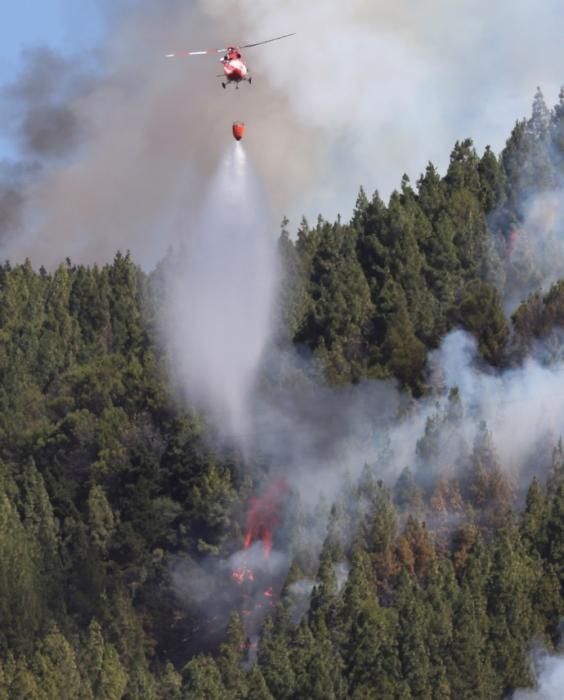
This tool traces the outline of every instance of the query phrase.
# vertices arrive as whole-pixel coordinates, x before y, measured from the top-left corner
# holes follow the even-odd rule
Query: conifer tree
[[[225,642],[221,645],[219,658],[217,662],[226,691],[226,698],[237,700],[246,696],[246,689],[242,664],[247,654],[248,645],[245,631],[237,612],[233,612],[226,633]]]
[[[185,667],[183,671],[183,700],[192,700],[192,698],[200,698],[203,700],[223,700],[226,696],[226,690],[221,679],[221,675],[213,658],[205,655],[198,655],[191,659]]]
[[[33,659],[33,672],[37,679],[38,688],[46,698],[59,698],[63,700],[74,700],[81,696],[82,680],[78,669],[76,655],[73,648],[57,628],[53,627],[42,642]],[[106,696],[112,700],[119,696]]]
[[[432,696],[430,654],[425,632],[427,623],[425,607],[422,602],[420,594],[416,586],[409,578],[405,569],[401,570],[396,589],[395,606],[398,616],[398,631],[397,635],[399,656],[401,665],[401,676],[408,683],[413,697],[430,700]]]
[[[274,700],[273,696],[269,691],[259,666],[254,664],[248,674],[247,679],[248,691],[246,696],[246,700]]]
[[[550,131],[550,138],[554,151],[555,168],[561,172],[564,166],[564,85],[559,90],[559,99],[558,103],[554,108],[551,116]]]
[[[463,327],[474,334],[477,338],[481,355],[492,364],[497,365],[503,362],[505,347],[509,334],[508,326],[499,295],[494,287],[484,282],[476,280],[467,284],[460,298],[457,316]]]
[[[316,348],[324,362],[331,380],[337,383],[362,377],[366,362],[366,338],[369,328],[373,308],[369,288],[362,269],[356,257],[356,237],[353,229],[336,224],[332,226],[324,224],[321,229],[318,247],[312,265],[309,291],[313,302],[296,339]]]
[[[271,618],[267,617],[262,628],[258,648],[258,663],[271,695],[277,699],[285,700],[291,698],[295,689],[295,673],[291,663],[287,641],[280,634],[276,634]]]

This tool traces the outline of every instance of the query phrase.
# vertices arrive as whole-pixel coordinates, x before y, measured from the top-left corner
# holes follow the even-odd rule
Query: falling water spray
[[[249,162],[242,143],[234,142],[226,151],[206,194],[182,253],[176,261],[175,270],[168,282],[168,298],[165,337],[171,352],[174,375],[190,404],[204,412],[225,435],[241,437],[247,429],[250,397],[262,354],[270,338],[273,324],[273,311],[279,276],[276,248],[276,230],[261,181]]]

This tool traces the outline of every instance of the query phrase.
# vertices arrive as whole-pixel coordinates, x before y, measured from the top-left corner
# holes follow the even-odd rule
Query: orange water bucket
[[[232,130],[233,136],[238,142],[244,137],[245,126],[244,122],[236,121],[233,123]]]

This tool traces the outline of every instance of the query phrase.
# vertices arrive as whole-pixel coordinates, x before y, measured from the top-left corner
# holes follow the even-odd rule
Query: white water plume
[[[276,248],[276,228],[272,221],[265,193],[246,156],[243,146],[239,141],[228,148],[212,181],[192,230],[168,280],[168,306],[165,324],[165,339],[171,350],[174,373],[191,405],[204,410],[221,430],[229,434],[240,435],[245,430],[249,399],[262,353],[270,337],[278,275]]]

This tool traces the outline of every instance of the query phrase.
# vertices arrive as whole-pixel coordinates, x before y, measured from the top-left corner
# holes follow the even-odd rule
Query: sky
[[[48,43],[58,46],[64,46],[68,39],[68,11],[70,3],[65,0],[21,0],[18,2],[6,3],[2,9],[2,22],[0,26],[0,79],[4,82],[14,75],[18,67],[21,51],[27,47],[41,43]]]
[[[6,3],[2,9],[2,22],[0,26],[0,75],[3,81],[17,70],[21,51],[31,46],[41,43],[47,43],[62,50],[85,46],[96,42],[100,37],[103,15],[102,6],[95,0],[35,0],[18,0],[18,2]]]
[[[58,51],[69,54],[94,47],[101,39],[103,23],[101,9],[95,0],[37,0],[17,0],[17,2],[4,3],[2,10],[2,21],[0,25],[0,86],[12,82],[20,70],[23,54],[33,48],[47,45]],[[11,138],[0,130],[0,157],[14,154]]]
[[[22,0],[3,11],[0,52],[0,99],[0,157],[12,156],[1,175],[13,195],[0,199],[0,256],[15,261],[30,255],[32,261],[49,267],[68,256],[79,263],[110,260],[117,249],[129,249],[141,265],[150,270],[173,242],[191,235],[196,211],[229,145],[233,120],[246,121],[244,146],[264,183],[275,222],[289,215],[291,234],[297,230],[302,214],[314,221],[320,213],[327,219],[350,216],[360,185],[387,198],[406,172],[414,183],[431,160],[443,174],[456,139],[473,138],[479,153],[489,144],[499,153],[516,120],[528,116],[536,87],[542,87],[549,106],[555,105],[564,76],[564,53],[561,48],[564,5],[561,0],[419,0],[351,0],[347,2],[246,0],[220,0]],[[258,41],[290,32],[297,35],[278,43],[251,49],[244,54],[254,79],[238,91],[222,90],[216,77],[220,64],[208,57],[166,61],[165,52]]]

